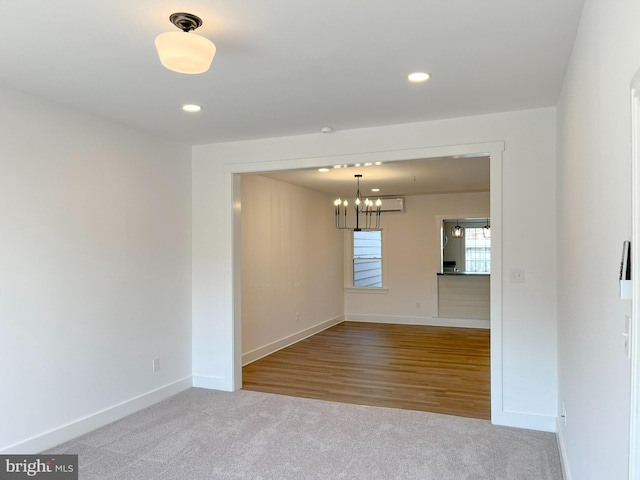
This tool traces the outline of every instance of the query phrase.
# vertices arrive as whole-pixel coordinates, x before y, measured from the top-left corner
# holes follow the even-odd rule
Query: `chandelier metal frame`
[[[375,202],[366,198],[363,202],[360,190],[360,179],[364,175],[360,174],[353,175],[357,181],[357,191],[353,206],[355,219],[355,225],[348,225],[347,220],[349,202],[338,197],[334,202],[336,228],[341,230],[362,231],[372,231],[381,230],[380,221],[382,200],[379,197]],[[364,215],[362,223],[360,219],[361,215]]]

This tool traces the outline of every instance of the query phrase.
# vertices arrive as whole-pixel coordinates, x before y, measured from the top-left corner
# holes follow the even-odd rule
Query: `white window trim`
[[[351,286],[344,289],[345,293],[354,293],[375,294],[387,294],[389,290],[387,287],[355,287]],[[384,273],[383,274],[383,286],[384,284]],[[384,268],[383,271],[384,272]]]

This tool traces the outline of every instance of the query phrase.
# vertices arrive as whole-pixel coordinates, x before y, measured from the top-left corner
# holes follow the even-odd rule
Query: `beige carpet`
[[[344,404],[246,391],[230,393],[192,388],[158,404],[47,452],[79,454],[79,471],[81,480],[107,479],[164,480],[199,479],[275,479],[460,480],[502,479],[517,480],[562,480],[555,434],[494,426],[487,421],[422,412]]]

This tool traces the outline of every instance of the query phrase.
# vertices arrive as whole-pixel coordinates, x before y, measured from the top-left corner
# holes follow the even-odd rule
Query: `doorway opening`
[[[492,418],[499,417],[502,411],[502,356],[501,345],[502,341],[501,260],[501,243],[500,239],[502,212],[501,205],[501,188],[502,154],[504,147],[502,142],[455,146],[413,149],[388,152],[378,152],[310,159],[284,160],[231,165],[229,173],[233,190],[229,200],[228,210],[233,212],[232,219],[233,240],[231,245],[239,245],[241,213],[237,207],[240,203],[240,175],[246,173],[258,173],[319,167],[329,164],[349,164],[381,161],[388,162],[400,162],[408,160],[419,160],[428,161],[433,158],[471,156],[488,156],[490,160],[490,198],[492,226],[491,325],[491,400]],[[234,388],[240,388],[242,384],[242,370],[241,339],[242,331],[241,318],[242,314],[241,301],[242,288],[239,280],[241,273],[241,250],[233,247],[229,253],[233,253],[234,291],[233,301],[234,335]]]

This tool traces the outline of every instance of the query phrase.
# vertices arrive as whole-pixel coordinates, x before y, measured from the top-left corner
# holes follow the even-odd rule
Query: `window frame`
[[[491,247],[491,237],[484,237],[483,232],[483,227],[465,227],[464,248],[464,273],[481,274],[491,274],[491,260],[492,256]],[[469,241],[472,235],[482,235],[485,241],[488,241],[488,246],[486,245],[481,246],[475,245],[468,246],[472,242]],[[479,259],[469,259],[468,252],[473,249],[483,250],[483,258]],[[474,262],[477,264],[481,262],[485,264],[488,268],[481,271],[472,270],[468,268],[470,263]]]
[[[351,231],[349,237],[349,246],[347,254],[348,255],[347,268],[349,272],[348,277],[348,283],[345,287],[346,292],[386,293],[389,290],[386,288],[385,265],[385,246],[383,229],[378,230],[361,230],[361,232],[375,232],[379,233],[380,239],[380,257],[371,257],[380,261],[380,286],[355,286],[355,262],[357,259],[355,252],[355,235],[360,232],[355,231]]]

